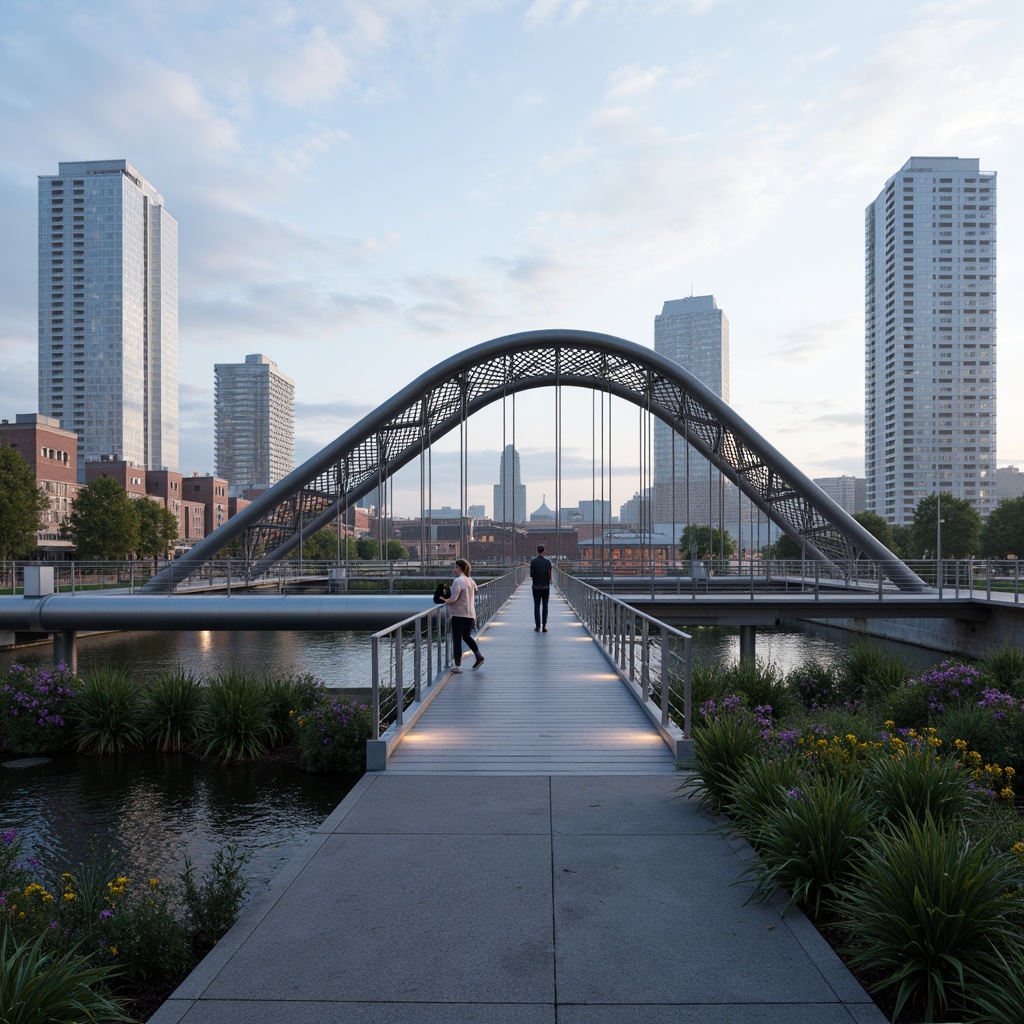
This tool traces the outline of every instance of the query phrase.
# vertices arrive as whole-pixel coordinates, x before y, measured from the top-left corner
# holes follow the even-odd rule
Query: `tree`
[[[0,438],[0,560],[19,558],[30,556],[36,547],[36,532],[40,529],[42,516],[49,508],[49,500],[37,484],[30,465],[19,452]]]
[[[409,551],[397,540],[389,540],[387,543],[387,560],[405,560],[409,558]]]
[[[302,547],[302,556],[304,560],[313,561],[336,561],[339,552],[337,531],[331,527],[325,527],[309,538],[304,539]],[[346,556],[346,544],[348,557],[352,559],[359,557],[355,539],[348,536],[342,543],[340,549],[340,556],[343,561]],[[290,553],[288,557],[292,560],[297,560],[299,556],[299,549],[297,545]]]
[[[780,534],[774,543],[770,547],[770,552],[769,557],[784,560],[802,560],[804,553],[799,545],[786,534]]]
[[[168,550],[179,537],[179,522],[173,512],[158,502],[148,498],[143,498],[134,502],[139,522],[139,537],[137,551],[140,556],[153,558],[155,570],[159,556],[166,557]]]
[[[892,550],[902,558],[917,557],[912,554],[914,550],[913,531],[911,525],[895,525],[891,528],[894,544]]]
[[[982,521],[979,514],[969,502],[943,492],[941,496],[941,553],[944,558],[967,558],[980,551]],[[912,528],[913,545],[916,552],[921,554],[925,551],[935,553],[938,546],[938,498],[933,494],[921,499],[915,510]]]
[[[139,515],[134,502],[115,479],[103,476],[93,481],[80,490],[68,519],[67,533],[77,549],[77,557],[84,559],[124,559],[139,546]]]
[[[1004,558],[1012,554],[1019,558],[1024,557],[1024,497],[1003,500],[990,514],[982,530],[982,552],[988,557]]]
[[[857,522],[888,549],[895,552],[895,540],[892,528],[886,520],[874,512],[868,511],[854,513],[853,519]]]
[[[730,558],[736,552],[736,543],[727,531],[723,535],[719,529],[704,525],[689,525],[683,531],[679,539],[680,553],[683,558],[697,557],[706,558],[719,558],[724,554],[724,558]]]

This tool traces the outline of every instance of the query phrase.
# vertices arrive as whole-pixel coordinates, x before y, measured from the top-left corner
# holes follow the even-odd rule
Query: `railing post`
[[[817,601],[820,597],[820,565],[816,560],[814,563],[815,576],[814,581],[814,599]]]
[[[992,580],[992,560],[991,558],[987,560],[986,567],[986,599],[990,601],[991,600]],[[972,595],[973,593],[973,580],[972,582]]]
[[[395,630],[393,645],[395,668],[396,712],[396,725],[401,726],[404,722],[404,682],[402,640],[403,631],[400,626]]]
[[[414,652],[413,656],[414,666],[414,698],[418,703],[421,699],[422,687],[421,671],[422,669],[421,658],[421,620],[417,618],[414,625]]]
[[[375,634],[371,639],[371,674],[372,696],[373,739],[380,739],[380,698],[379,675],[379,639]]]
[[[631,612],[629,616],[630,628],[629,678],[635,681],[635,654],[636,618],[635,613]],[[646,619],[643,619],[643,626],[646,636]],[[643,657],[643,651],[641,656]]]
[[[688,636],[684,642],[684,722],[683,735],[684,739],[690,739],[692,722],[692,641]]]
[[[231,590],[232,576],[231,569],[232,567],[230,558],[228,558],[226,564],[226,596],[231,597]]]
[[[426,684],[429,689],[433,684],[433,625],[434,613],[430,613],[426,617],[427,634],[426,635]]]
[[[649,623],[646,617],[642,619],[642,653],[641,657],[642,665],[641,687],[643,700],[647,701],[650,697],[649,645]],[[631,679],[635,677],[631,673]]]
[[[669,697],[669,639],[663,623],[660,631],[661,635],[661,722],[663,727],[668,727],[670,704]]]

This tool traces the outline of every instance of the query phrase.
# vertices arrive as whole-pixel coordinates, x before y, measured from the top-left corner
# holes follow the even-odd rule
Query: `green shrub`
[[[295,720],[302,710],[315,706],[326,699],[324,683],[310,674],[304,676],[280,677],[271,680],[266,684],[272,707],[271,716],[275,726],[283,737],[294,738],[296,729]]]
[[[985,685],[1013,695],[1019,700],[1024,698],[1024,652],[1017,646],[1007,644],[983,658],[979,666]]]
[[[693,662],[691,669],[691,687],[692,705],[696,708],[711,700],[721,699],[727,692],[727,683],[724,666],[718,663]],[[674,684],[681,697],[683,684],[681,679]]]
[[[146,985],[159,980],[172,980],[182,975],[189,965],[192,955],[191,935],[188,924],[175,913],[173,886],[165,888],[154,877],[142,885],[127,880],[110,916],[104,921],[102,939],[105,948],[118,950],[113,962],[118,964],[126,980],[138,985]]]
[[[235,670],[224,673],[211,680],[205,690],[198,715],[199,742],[205,756],[211,756],[223,761],[248,759],[264,755],[280,734],[273,720],[273,709],[269,692],[265,684],[247,672]]]
[[[144,742],[144,694],[142,689],[125,669],[105,666],[87,674],[74,707],[73,732],[78,751],[99,754],[108,754],[141,747]]]
[[[798,904],[817,917],[824,902],[833,900],[851,876],[859,850],[859,843],[870,835],[877,820],[877,812],[860,779],[823,776],[803,780],[800,786],[789,791],[786,800],[777,805],[772,814],[764,815],[752,841],[760,859],[749,870],[756,880],[755,896],[766,900],[780,889],[790,893],[786,911]]]
[[[797,700],[788,687],[783,673],[775,664],[759,660],[753,661],[742,661],[723,670],[722,675],[726,693],[741,695],[748,707],[770,707],[774,718],[779,718],[788,712],[796,710]]]
[[[181,894],[196,941],[202,945],[212,944],[233,925],[238,915],[248,887],[242,871],[249,858],[248,854],[239,852],[237,844],[233,842],[215,854],[209,872],[197,880],[191,861],[186,857],[184,870],[181,876]]]
[[[811,660],[790,671],[786,677],[786,686],[804,708],[811,711],[833,707],[841,702],[837,670],[830,665],[826,665],[815,660]]]
[[[81,680],[62,665],[49,669],[14,664],[0,678],[0,750],[24,754],[37,754],[61,749],[68,745],[71,736],[66,726],[81,686]]]
[[[304,711],[297,717],[300,767],[310,772],[339,772],[353,774],[364,772],[366,765],[366,741],[372,738],[372,709],[348,700],[330,699]]]
[[[1022,1009],[1024,1005],[1024,950],[1019,946],[1015,946],[1008,951],[996,950],[994,962],[990,963],[983,973],[973,970],[969,972],[965,986],[970,993],[971,1019],[979,1024],[1020,1024]]]
[[[931,719],[930,700],[930,692],[927,686],[918,680],[911,679],[906,681],[896,688],[890,691],[884,703],[886,717],[895,722],[898,727],[919,729],[925,727]]]
[[[751,842],[766,819],[770,819],[779,807],[791,799],[791,793],[797,786],[800,777],[801,759],[797,754],[780,753],[771,757],[750,757],[745,763],[742,771],[734,777],[728,789],[727,801],[735,814],[735,829]]]
[[[756,717],[744,708],[739,696],[727,695],[720,703],[712,701],[705,702],[700,709],[704,724],[693,732],[694,745],[693,774],[680,788],[681,792],[699,797],[699,807],[708,802],[717,810],[729,811],[731,807],[731,792],[744,770],[749,759],[762,750],[765,742],[763,734],[770,725],[770,720]]]
[[[10,931],[4,930],[0,942],[0,1018],[6,1024],[82,1024],[132,1021],[119,1002],[106,994],[105,988],[118,972],[110,967],[90,966],[87,958],[70,952],[58,953],[48,949],[45,932],[34,940],[17,943]]]
[[[871,760],[865,772],[866,783],[877,800],[883,816],[892,821],[898,821],[909,817],[921,823],[930,818],[939,824],[952,824],[964,810],[968,802],[970,777],[953,758],[940,758],[935,746],[927,743],[921,746],[904,746],[895,753],[883,752]]]
[[[855,878],[836,904],[851,942],[849,964],[882,978],[872,986],[877,992],[895,988],[895,1019],[906,1005],[924,1013],[926,1021],[964,1003],[966,976],[993,976],[999,965],[998,953],[1019,949],[1023,933],[1013,917],[1024,911],[1024,900],[1018,887],[1020,868],[1011,857],[994,854],[988,844],[971,842],[961,828],[908,818],[893,833],[879,833],[863,846],[863,858]]]
[[[5,909],[9,914],[11,905],[16,901],[32,881],[33,873],[24,852],[23,841],[15,829],[0,831],[0,925],[3,921]]]
[[[970,749],[979,751],[986,762],[1004,763],[997,752],[1001,744],[998,740],[998,732],[992,714],[974,703],[963,703],[950,709],[935,720],[935,726],[939,731],[946,745],[951,746],[956,739],[963,739]]]
[[[838,669],[837,682],[840,699],[845,702],[873,706],[884,704],[890,692],[900,687],[913,674],[909,664],[902,655],[884,653],[865,641],[851,645]]]
[[[199,679],[190,672],[181,670],[160,679],[147,691],[145,713],[145,735],[148,742],[165,752],[177,752],[196,741],[198,734],[198,717],[202,694],[202,687]]]

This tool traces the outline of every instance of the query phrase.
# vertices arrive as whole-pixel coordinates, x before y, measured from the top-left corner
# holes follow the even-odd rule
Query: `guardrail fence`
[[[688,634],[635,609],[616,597],[562,571],[556,569],[555,584],[592,636],[603,648],[628,683],[635,687],[634,694],[668,740],[691,739],[692,709],[692,638]],[[652,705],[657,714],[650,714]]]

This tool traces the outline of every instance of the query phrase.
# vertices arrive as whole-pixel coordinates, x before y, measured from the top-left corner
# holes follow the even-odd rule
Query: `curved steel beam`
[[[255,562],[257,576],[299,544],[300,536],[310,536],[367,493],[476,411],[515,392],[550,386],[572,386],[603,391],[651,411],[711,462],[812,558],[833,562],[866,558],[883,563],[886,576],[902,590],[925,589],[923,581],[774,448],[721,399],[679,364],[648,348],[609,335],[569,330],[525,332],[488,341],[450,357],[416,379],[164,570],[142,589],[147,592],[169,591],[232,541],[242,537],[246,561]]]

